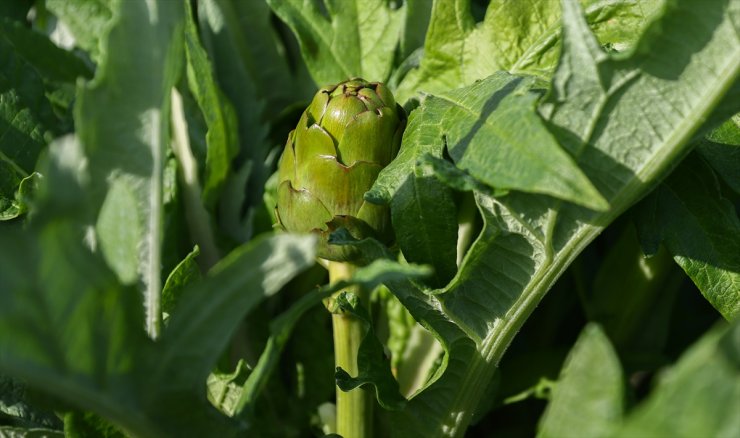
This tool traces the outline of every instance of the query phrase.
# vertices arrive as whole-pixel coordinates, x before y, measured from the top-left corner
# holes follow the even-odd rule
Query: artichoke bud
[[[281,227],[290,232],[311,232],[320,235],[319,256],[333,261],[351,261],[353,254],[348,247],[327,244],[329,235],[339,227],[344,227],[356,238],[374,237],[386,243],[392,240],[388,207],[372,204],[362,197],[371,188],[379,173],[397,155],[406,121],[406,115],[385,85],[360,79],[352,79],[336,85],[324,87],[317,92],[308,108],[304,111],[296,128],[289,135],[279,165],[276,216]]]

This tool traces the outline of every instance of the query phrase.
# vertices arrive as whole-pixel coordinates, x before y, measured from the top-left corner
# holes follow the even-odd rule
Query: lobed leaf
[[[467,426],[493,374],[494,367],[530,313],[573,259],[614,219],[650,191],[690,151],[692,136],[700,130],[721,102],[723,112],[737,113],[739,101],[724,100],[740,74],[740,40],[736,31],[740,12],[734,3],[718,0],[713,3],[678,1],[666,8],[629,56],[611,56],[602,50],[574,0],[564,1],[563,49],[548,97],[538,107],[556,139],[611,207],[605,211],[594,211],[537,194],[514,192],[500,197],[476,191],[476,200],[484,222],[483,230],[467,254],[455,279],[445,288],[428,296],[409,283],[388,284],[391,290],[416,318],[436,335],[447,353],[438,373],[422,392],[411,399],[402,413],[393,416],[399,436],[460,436]],[[411,172],[414,153],[403,144],[400,160],[408,162],[406,169],[395,176],[402,182]],[[433,144],[433,138],[419,144]]]

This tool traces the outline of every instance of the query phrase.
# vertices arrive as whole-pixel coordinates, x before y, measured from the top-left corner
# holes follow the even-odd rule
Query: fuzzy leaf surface
[[[183,3],[177,2],[160,2],[148,4],[140,2],[119,1],[113,3],[113,23],[104,45],[105,50],[94,79],[79,88],[75,116],[78,134],[90,161],[93,196],[96,207],[102,209],[96,228],[102,253],[121,279],[128,284],[138,284],[144,293],[148,329],[153,338],[159,335],[161,320],[160,296],[161,290],[161,251],[163,204],[163,173],[166,147],[169,142],[169,98],[182,64]]]
[[[740,14],[737,3],[720,0],[712,2],[677,1],[663,11],[630,55],[612,56],[603,51],[590,29],[576,0],[563,1],[563,48],[549,93],[538,108],[556,139],[611,207],[605,211],[595,211],[537,194],[515,192],[496,197],[476,190],[476,200],[484,221],[483,230],[467,254],[455,278],[443,289],[426,294],[410,283],[389,284],[390,289],[423,325],[435,333],[448,355],[426,389],[413,397],[394,421],[400,425],[397,436],[461,436],[484,393],[496,364],[530,313],[569,264],[610,222],[650,191],[690,151],[692,138],[735,85],[740,69],[740,39],[737,32]],[[723,103],[723,111],[737,113],[740,109],[737,101]],[[412,165],[396,175],[401,182],[411,173]],[[415,154],[406,139],[401,153]],[[431,145],[439,139],[433,137],[418,144]],[[410,165],[416,160],[406,157]]]

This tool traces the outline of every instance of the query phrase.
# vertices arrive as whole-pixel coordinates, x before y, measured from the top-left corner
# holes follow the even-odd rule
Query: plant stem
[[[337,422],[335,431],[344,438],[370,438],[372,433],[372,410],[373,404],[372,393],[359,387],[349,392],[345,392],[336,387]],[[335,312],[330,304],[328,307],[332,313],[335,355],[335,366],[340,367],[353,376],[357,376],[358,372],[357,356],[360,344],[365,334],[362,322],[353,316]],[[329,272],[330,282],[333,283],[350,278],[356,269],[354,265],[338,262],[329,262]],[[368,295],[356,286],[347,290],[356,294],[362,303],[367,305]]]

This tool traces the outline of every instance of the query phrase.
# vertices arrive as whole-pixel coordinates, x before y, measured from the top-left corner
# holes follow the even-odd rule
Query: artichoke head
[[[279,163],[276,217],[281,227],[290,232],[310,232],[319,235],[318,256],[335,261],[352,261],[352,251],[346,247],[327,244],[330,233],[343,226],[356,238],[374,237],[386,243],[392,239],[388,207],[370,203],[362,197],[371,188],[379,173],[397,155],[406,121],[406,115],[385,85],[360,79],[352,79],[336,85],[321,88],[301,117],[297,127],[290,133]]]

